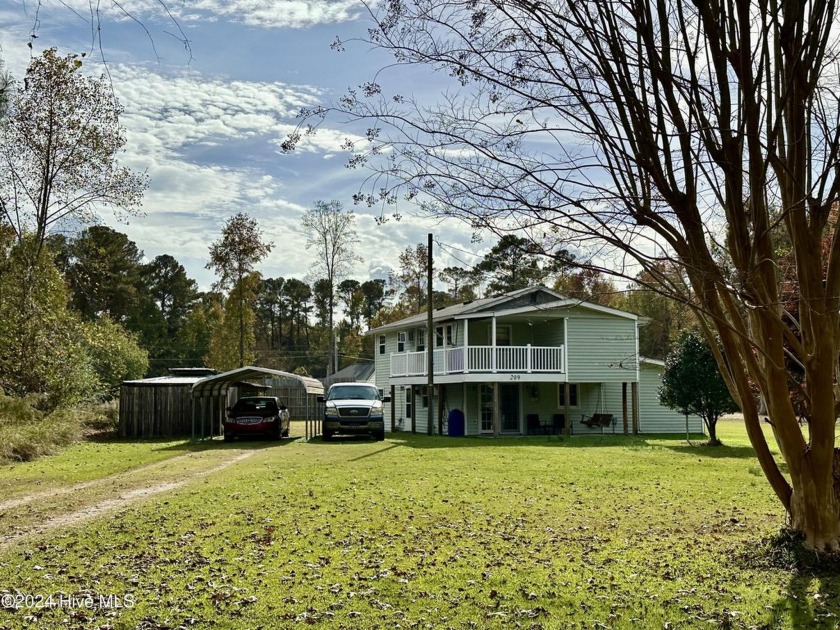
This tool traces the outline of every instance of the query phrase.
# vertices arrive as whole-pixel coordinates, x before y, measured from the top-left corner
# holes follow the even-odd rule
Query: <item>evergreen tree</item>
[[[683,331],[677,341],[672,352],[666,360],[659,395],[660,403],[685,415],[698,415],[702,418],[708,432],[710,445],[721,445],[716,433],[716,424],[721,415],[738,409],[718,368],[712,348],[697,331]]]

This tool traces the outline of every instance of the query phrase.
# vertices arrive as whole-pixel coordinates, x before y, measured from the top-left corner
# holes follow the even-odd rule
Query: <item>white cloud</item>
[[[303,139],[294,155],[279,155],[279,145],[295,127],[299,110],[326,101],[328,87],[205,75],[194,69],[170,69],[162,64],[132,63],[128,43],[109,67],[112,83],[125,110],[121,119],[128,141],[122,162],[130,168],[147,172],[151,182],[144,201],[145,217],[132,218],[126,225],[104,216],[105,222],[126,233],[150,259],[165,252],[176,257],[205,290],[215,279],[205,267],[210,244],[217,239],[225,219],[240,211],[257,218],[267,238],[275,242],[275,249],[260,267],[264,275],[304,278],[315,257],[305,246],[307,237],[300,225],[301,215],[319,199],[338,199],[357,213],[358,253],[366,259],[354,269],[354,278],[382,277],[385,269],[396,267],[400,251],[425,241],[430,225],[405,211],[403,221],[376,225],[377,208],[353,207],[350,197],[370,173],[345,168],[343,143],[364,138],[338,127],[326,127]],[[210,10],[222,20],[269,26],[325,19],[329,11],[338,16],[356,3],[294,3],[235,0],[230,3],[191,0],[186,7],[174,4],[172,9],[191,12],[202,20],[188,23],[197,38]],[[27,64],[26,36],[31,25],[18,15],[19,22],[0,31],[3,58],[19,77]],[[138,18],[161,8],[157,0],[130,3]],[[460,239],[461,231],[453,227],[432,229],[450,239]],[[277,58],[294,59],[295,51],[283,51],[283,36],[277,38]],[[47,25],[37,43],[45,47],[57,42],[49,41]],[[88,9],[87,0],[72,0],[73,7]],[[237,60],[235,42],[229,44],[231,60]],[[62,51],[81,49],[63,42]],[[182,12],[176,16],[185,23],[190,16]],[[231,62],[229,72],[236,73],[236,64]],[[323,80],[322,75],[311,75],[313,81]],[[5,44],[15,40],[14,50]],[[324,61],[325,76],[330,62]],[[262,76],[251,71],[249,78]]]
[[[135,0],[131,2],[105,2],[97,5],[97,10],[108,19],[127,20],[147,20],[153,18],[160,20],[170,18],[185,27],[191,23],[224,20],[262,28],[304,28],[319,24],[328,24],[355,19],[362,11],[362,4],[357,0],[193,0],[184,3],[172,2],[163,3],[158,0]],[[45,0],[47,10],[63,6],[81,16],[89,17],[91,13],[91,0],[64,0],[51,2]]]

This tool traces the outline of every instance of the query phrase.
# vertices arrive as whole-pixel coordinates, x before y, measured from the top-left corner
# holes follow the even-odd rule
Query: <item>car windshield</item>
[[[377,388],[371,386],[357,385],[345,385],[331,388],[328,395],[328,400],[345,399],[374,400],[379,400],[379,393]]]
[[[256,399],[241,399],[234,405],[234,411],[256,412],[259,411],[276,411],[277,407],[275,400],[268,398],[260,398]]]

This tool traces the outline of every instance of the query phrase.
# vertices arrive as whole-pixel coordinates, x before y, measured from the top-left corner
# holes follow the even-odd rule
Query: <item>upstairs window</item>
[[[416,349],[418,352],[426,350],[426,329],[418,329],[416,332]]]
[[[397,347],[397,351],[401,353],[405,351],[407,336],[406,332],[399,332],[397,341],[398,341]]]
[[[379,347],[379,353],[380,355],[384,355],[386,350],[386,336],[384,335],[379,335],[378,339]]]

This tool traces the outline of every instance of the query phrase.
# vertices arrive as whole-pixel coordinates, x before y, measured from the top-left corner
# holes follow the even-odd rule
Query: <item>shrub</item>
[[[29,461],[38,457],[49,454],[82,438],[90,414],[79,409],[63,408],[44,415],[35,406],[36,400],[11,397],[0,393],[0,463]]]

